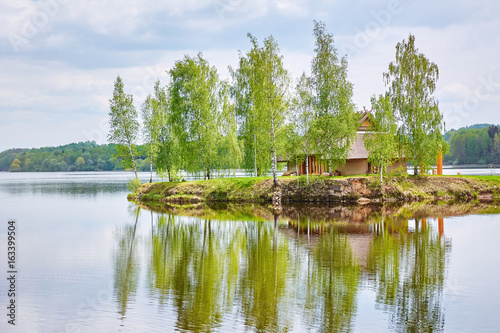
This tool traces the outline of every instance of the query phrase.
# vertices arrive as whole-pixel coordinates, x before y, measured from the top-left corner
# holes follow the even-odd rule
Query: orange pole
[[[443,161],[442,150],[440,149],[438,154],[437,165],[437,173],[438,175],[442,175],[442,165]]]

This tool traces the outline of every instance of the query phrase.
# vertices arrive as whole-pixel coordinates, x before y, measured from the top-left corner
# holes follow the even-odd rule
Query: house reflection
[[[288,224],[281,224],[281,231],[289,237],[295,239],[313,253],[317,251],[321,243],[332,235],[343,235],[347,245],[361,268],[364,278],[372,284],[376,294],[376,301],[379,307],[390,314],[391,327],[398,331],[428,331],[435,332],[444,330],[443,292],[448,260],[451,250],[451,241],[444,237],[444,219],[412,218],[412,216],[397,214],[388,215],[382,207],[357,206],[348,208],[344,207],[334,207],[318,212],[314,209],[305,208],[288,211]]]

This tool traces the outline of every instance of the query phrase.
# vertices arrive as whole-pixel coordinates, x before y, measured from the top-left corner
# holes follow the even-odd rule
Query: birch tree
[[[218,92],[219,96],[219,100],[218,105],[220,109],[220,115],[217,122],[218,145],[218,170],[228,170],[240,168],[243,157],[242,150],[242,143],[237,136],[237,127],[235,109],[234,105],[231,101],[230,94],[230,85],[225,81],[221,81]]]
[[[183,60],[177,61],[170,71],[171,83],[169,90],[170,96],[170,103],[171,123],[179,144],[182,163],[186,171],[196,173],[202,172],[205,179],[211,179],[211,172],[220,166],[219,144],[221,137],[220,127],[222,114],[222,108],[219,104],[219,97],[220,81],[215,67],[210,67],[208,61],[203,58],[201,52],[195,57],[185,56]]]
[[[150,163],[150,184],[152,181],[153,169],[153,165],[155,161],[159,147],[159,139],[162,123],[163,112],[161,102],[158,98],[161,93],[160,82],[158,79],[155,84],[154,91],[155,89],[155,96],[149,95],[146,99],[141,108],[143,123],[143,135],[147,146]]]
[[[309,156],[314,152],[314,139],[315,135],[314,130],[314,111],[312,107],[312,94],[311,90],[310,79],[303,73],[299,79],[295,89],[295,93],[292,102],[292,119],[293,125],[300,139],[297,142],[298,147],[301,155],[305,156],[306,168],[306,181],[309,185],[308,169],[309,171]]]
[[[387,93],[386,95],[372,96],[371,101],[374,112],[372,120],[372,125],[369,132],[364,135],[364,144],[369,153],[368,160],[369,162],[378,167],[380,175],[381,185],[383,184],[383,174],[392,163],[395,158],[399,157],[398,150],[398,143],[396,135],[397,127],[396,121],[393,114],[392,106],[389,95]]]
[[[262,123],[261,114],[257,106],[259,102],[257,93],[261,88],[261,83],[259,75],[259,55],[256,39],[249,35],[254,47],[244,55],[240,53],[239,66],[236,70],[230,67],[229,68],[232,78],[231,94],[235,104],[235,111],[238,130],[238,134],[244,144],[242,167],[249,171],[252,170],[255,176],[262,176],[271,166],[270,145],[266,135],[262,129]]]
[[[109,116],[110,132],[108,136],[108,141],[114,143],[124,146],[129,154],[122,154],[125,161],[132,166],[136,179],[138,178],[137,173],[137,168],[134,153],[134,148],[136,144],[140,126],[137,119],[138,117],[137,112],[133,103],[133,96],[124,93],[124,85],[120,76],[117,76],[114,86],[113,98],[109,100],[110,108]]]
[[[237,71],[233,71],[233,76],[236,86],[236,97],[239,118],[241,123],[242,135],[247,145],[246,152],[248,157],[249,153],[248,146],[253,148],[253,156],[255,160],[255,168],[258,175],[262,174],[270,163],[273,175],[273,182],[275,186],[279,185],[277,178],[277,152],[281,143],[284,125],[288,110],[288,98],[289,76],[283,64],[283,57],[280,53],[276,40],[271,36],[264,40],[263,46],[259,46],[257,39],[248,33],[253,48],[244,56],[240,56],[240,66]]]
[[[348,81],[347,60],[346,56],[340,57],[334,45],[333,35],[328,33],[324,23],[314,21],[315,55],[312,61],[310,82],[312,87],[312,103],[315,114],[314,126],[315,132],[315,149],[317,156],[328,162],[331,176],[337,167],[344,165],[357,131],[358,125],[358,115],[355,111],[355,106],[352,100],[353,92],[353,84]]]
[[[162,177],[167,176],[169,181],[177,180],[177,173],[180,168],[180,153],[178,141],[174,131],[174,124],[172,120],[172,114],[170,104],[169,90],[168,86],[163,88],[158,85],[155,85],[155,95],[154,99],[156,100],[159,113],[158,118],[157,146],[156,158],[155,165],[157,174]]]
[[[384,73],[384,79],[389,88],[389,93],[394,110],[395,117],[399,120],[401,124],[398,129],[398,134],[401,140],[406,145],[405,154],[407,160],[414,165],[414,175],[418,174],[419,167],[423,166],[428,167],[434,164],[440,148],[448,150],[441,135],[444,128],[443,117],[438,108],[438,102],[433,96],[439,76],[438,66],[425,57],[425,55],[419,52],[415,45],[415,37],[410,34],[407,40],[403,40],[396,45],[396,59],[389,64],[388,71]]]

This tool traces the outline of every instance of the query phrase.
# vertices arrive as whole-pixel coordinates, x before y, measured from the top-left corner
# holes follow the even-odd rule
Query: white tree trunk
[[[150,183],[152,183],[153,166],[153,149],[151,144],[150,159]]]
[[[130,154],[133,167],[136,180],[138,178],[136,165],[132,150],[131,145],[129,142],[128,146],[129,150],[129,154]]]

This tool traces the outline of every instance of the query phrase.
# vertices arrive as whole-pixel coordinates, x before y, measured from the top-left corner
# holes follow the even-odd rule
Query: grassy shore
[[[383,187],[380,186],[380,178],[376,175],[337,177],[309,176],[309,185],[305,176],[298,177],[279,177],[284,202],[339,202],[365,200],[376,201],[443,201],[458,200],[462,201],[479,200],[495,200],[500,194],[500,176],[413,176],[385,178]],[[141,185],[136,192],[129,194],[129,200],[147,203],[192,204],[200,202],[245,202],[266,203],[271,201],[273,193],[272,179],[268,177],[245,177],[243,178],[220,178],[216,179],[184,182],[167,182],[149,183]]]

